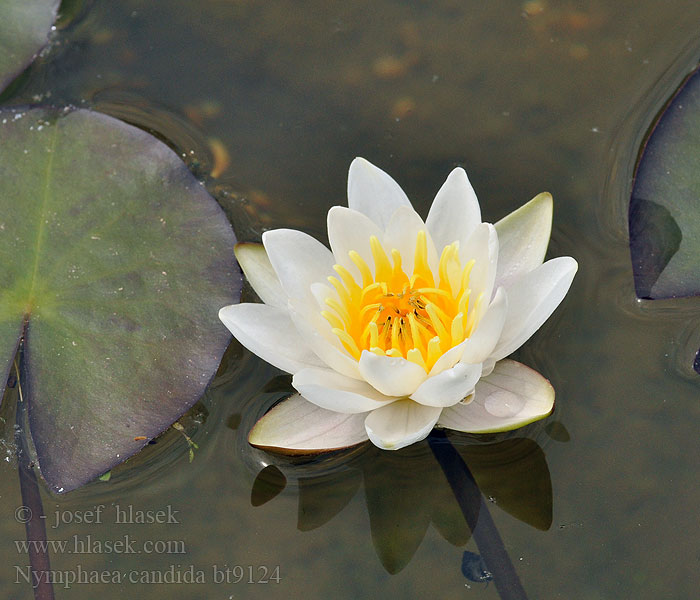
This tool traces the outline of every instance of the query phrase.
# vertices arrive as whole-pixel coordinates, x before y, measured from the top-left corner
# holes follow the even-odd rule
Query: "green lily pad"
[[[641,156],[636,173],[629,211],[630,244],[637,297],[655,299],[700,295],[700,270],[697,265],[700,254],[700,130],[700,76],[697,71],[688,77],[674,95],[654,126]]]
[[[195,403],[214,374],[231,337],[216,315],[220,307],[239,300],[241,278],[233,252],[234,234],[221,209],[168,146],[144,132],[111,117],[86,110],[0,109],[0,278],[0,376],[7,376],[21,338],[23,343],[19,381],[29,409],[29,426],[43,477],[58,493],[75,489],[133,455]]]
[[[10,81],[32,62],[38,53],[47,43],[50,30],[56,18],[60,0],[4,0],[0,6],[0,92],[4,89]]]

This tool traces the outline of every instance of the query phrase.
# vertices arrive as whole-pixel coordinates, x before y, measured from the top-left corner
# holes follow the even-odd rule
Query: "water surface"
[[[395,176],[424,217],[436,190],[454,165],[464,165],[481,201],[484,217],[493,222],[545,189],[555,196],[555,222],[550,255],[573,255],[581,266],[570,295],[552,318],[515,357],[548,376],[557,391],[556,420],[568,431],[569,442],[553,441],[541,426],[525,432],[543,448],[552,484],[552,524],[543,532],[491,504],[492,514],[531,599],[692,598],[697,591],[697,538],[699,382],[690,365],[700,342],[700,307],[697,301],[636,302],[626,236],[626,196],[639,141],[666,96],[700,58],[697,30],[700,6],[692,0],[543,2],[371,1],[346,2],[130,0],[96,0],[85,14],[59,31],[50,50],[4,98],[6,105],[41,101],[92,105],[153,130],[186,154],[189,163],[206,181],[230,215],[240,239],[257,241],[265,228],[293,225],[324,239],[327,208],[344,202],[347,167],[354,156],[364,156]],[[388,459],[372,472],[375,484],[384,471],[405,528],[420,531],[405,542],[416,552],[397,573],[388,573],[372,544],[379,510],[366,490],[373,449],[362,449],[327,465],[279,465],[288,474],[286,486],[275,498],[274,482],[250,501],[258,470],[275,460],[249,449],[244,439],[255,418],[289,386],[283,378],[264,390],[279,373],[233,342],[200,412],[185,423],[199,447],[191,464],[183,437],[173,431],[115,473],[113,478],[61,497],[44,496],[51,540],[133,541],[134,553],[57,551],[51,556],[55,570],[151,573],[139,585],[85,584],[56,590],[58,598],[144,598],[394,597],[498,598],[495,586],[471,582],[461,574],[462,551],[479,552],[448,508],[442,517],[421,505],[421,481],[436,481],[431,454],[423,446],[401,457],[410,467]],[[30,586],[15,582],[26,557],[13,545],[25,532],[13,515],[21,501],[10,447],[1,474],[3,560],[0,569],[0,595],[15,599],[32,599]],[[117,505],[124,510],[171,514],[171,523],[117,522]],[[172,567],[174,573],[204,572],[204,583],[154,583]],[[101,505],[101,523],[77,524],[72,521]],[[3,406],[4,440],[12,440],[11,407]],[[259,583],[265,566],[270,576],[279,565],[280,583]],[[325,477],[311,484],[297,481],[320,471]],[[178,542],[156,548],[143,546],[157,540]]]

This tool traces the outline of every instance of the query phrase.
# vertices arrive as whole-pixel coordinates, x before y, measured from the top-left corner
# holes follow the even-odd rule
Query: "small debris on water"
[[[485,562],[481,556],[475,553],[468,551],[464,551],[461,570],[464,576],[471,581],[476,582],[488,582],[493,580],[493,575],[489,570]]]

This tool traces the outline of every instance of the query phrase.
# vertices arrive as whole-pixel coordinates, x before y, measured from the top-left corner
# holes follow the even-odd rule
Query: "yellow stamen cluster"
[[[358,284],[348,270],[336,264],[334,268],[339,277],[328,277],[338,295],[324,300],[329,309],[322,312],[347,351],[358,361],[364,349],[379,355],[405,358],[429,371],[441,355],[470,336],[476,324],[476,316],[482,300],[482,294],[472,299],[469,282],[474,260],[461,264],[457,242],[445,247],[440,258],[437,282],[427,261],[427,240],[425,230],[417,234],[413,273],[410,277],[403,271],[401,256],[398,250],[392,249],[389,257],[378,239],[372,236],[370,242],[375,268],[374,277],[367,264],[356,251],[350,251],[349,256],[361,274],[362,284]]]

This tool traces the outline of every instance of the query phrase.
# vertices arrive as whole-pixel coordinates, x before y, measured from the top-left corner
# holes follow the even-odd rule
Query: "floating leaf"
[[[700,270],[697,265],[700,254],[700,121],[700,76],[696,70],[678,89],[655,125],[638,164],[629,211],[630,244],[637,297],[656,299],[699,295],[700,291]]]
[[[33,60],[39,51],[46,45],[51,26],[55,21],[60,0],[4,0],[0,6],[0,91]]]
[[[662,272],[679,249],[682,238],[682,232],[669,210],[653,201],[633,197],[630,204],[629,215],[629,233],[633,259],[633,266],[636,295],[641,298],[652,298],[652,289]]]
[[[20,379],[25,400],[29,401],[29,426],[43,477],[59,493],[79,487],[138,451],[198,400],[217,368],[230,337],[216,315],[220,307],[238,300],[241,283],[233,252],[235,237],[221,209],[171,150],[149,134],[105,115],[85,110],[0,110],[0,269],[0,376],[6,376],[21,338],[23,345]]]

